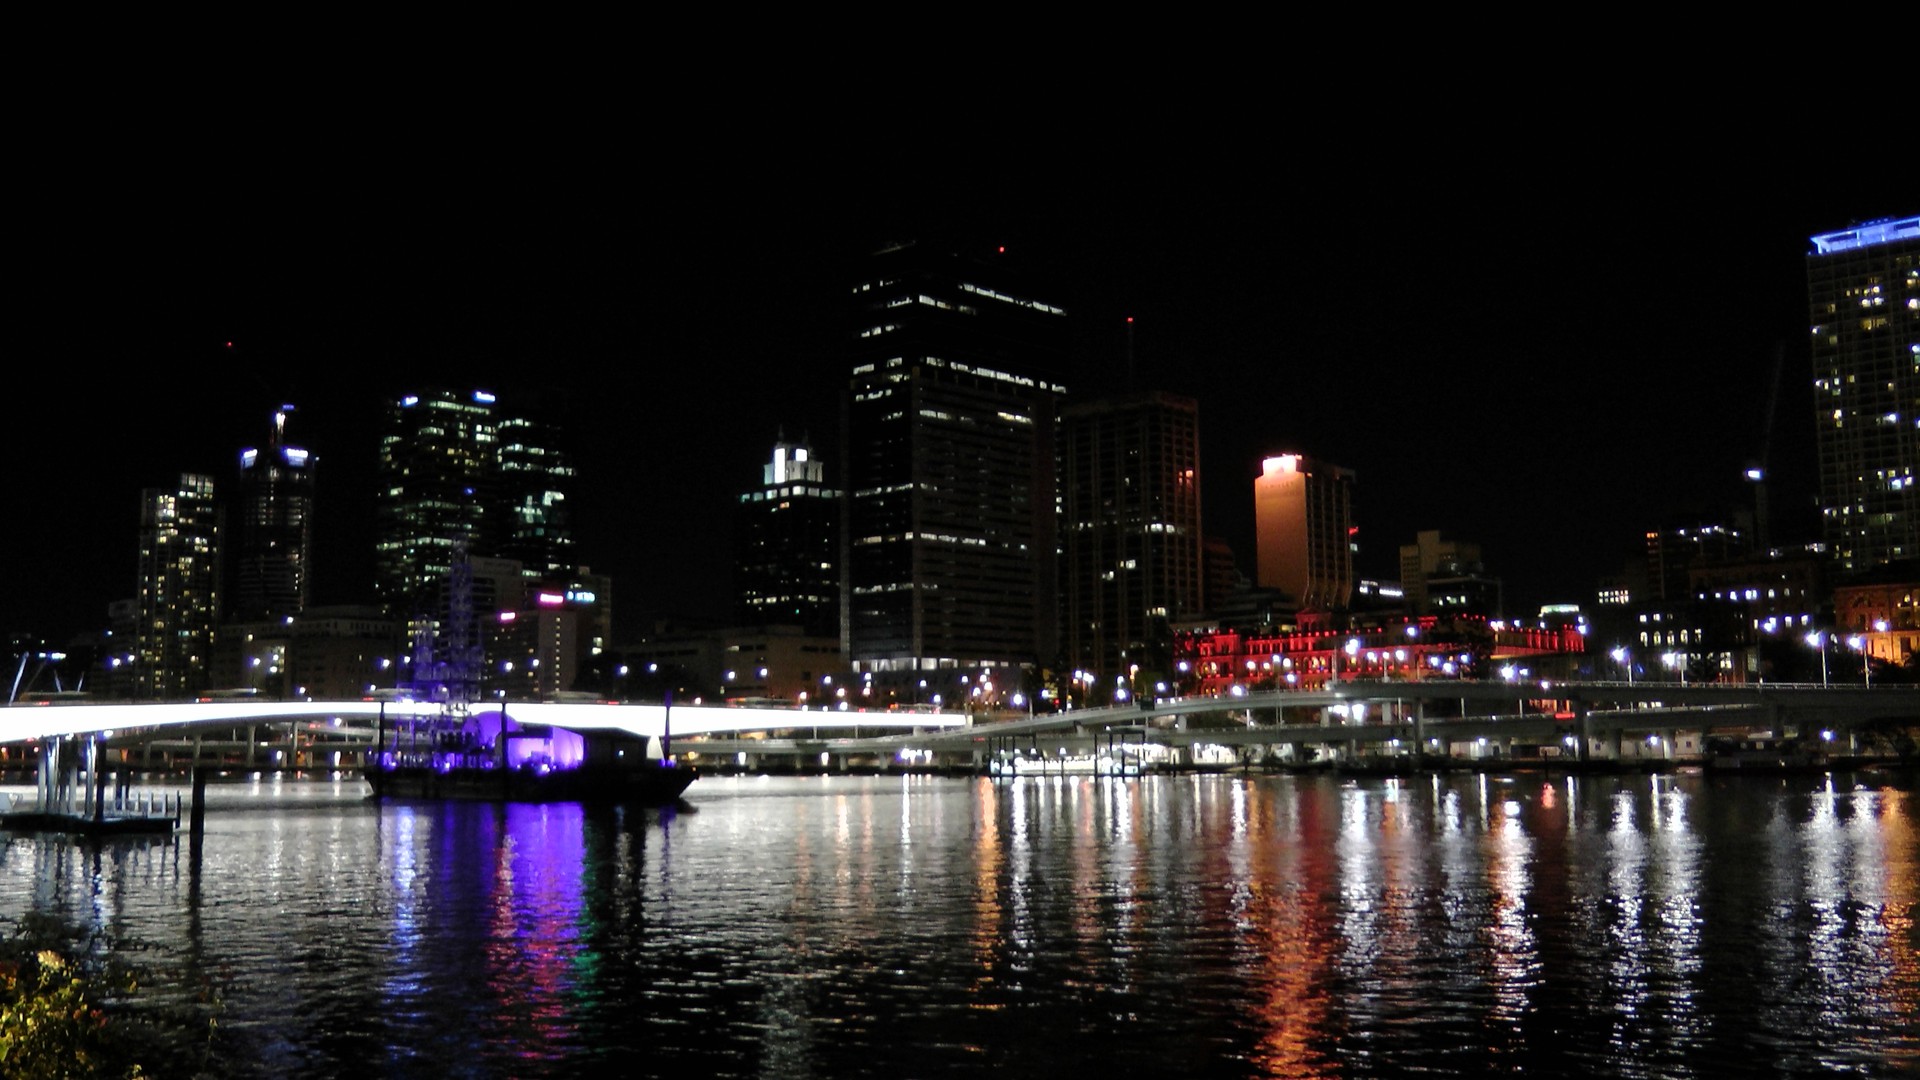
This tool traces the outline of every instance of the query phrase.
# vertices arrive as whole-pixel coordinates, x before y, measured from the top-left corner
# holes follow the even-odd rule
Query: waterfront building
[[[294,406],[286,405],[274,413],[268,443],[263,447],[249,447],[241,451],[233,543],[234,557],[233,587],[229,618],[243,622],[279,619],[299,614],[306,606],[310,583],[316,460],[304,449],[287,444],[286,425]]]
[[[866,259],[851,290],[850,381],[842,412],[847,520],[842,547],[842,639],[853,667],[896,685],[957,684],[959,674],[1050,663],[1058,653],[1056,432],[1068,338],[1067,312],[1004,254],[921,242],[888,245]]]
[[[1880,221],[1812,237],[1813,250],[1807,257],[1822,535],[1841,573],[1863,572],[1884,563],[1920,556],[1920,513],[1916,512],[1916,470],[1920,463],[1920,418],[1914,414],[1920,395],[1920,216]]]
[[[775,443],[770,462],[762,467],[762,485],[739,496],[738,550],[735,582],[737,619],[747,626],[794,625],[815,636],[838,636],[840,624],[840,540],[842,492],[827,485],[824,466],[807,440],[789,441],[782,435]]]
[[[1256,579],[1258,586],[1282,590],[1298,611],[1344,611],[1350,607],[1354,585],[1354,523],[1351,499],[1356,475],[1350,470],[1292,453],[1266,458],[1255,484],[1256,537]]]
[[[1885,565],[1852,578],[1832,590],[1834,632],[1854,651],[1888,666],[1913,667],[1915,653],[1920,651],[1920,560],[1911,559]]]
[[[1211,628],[1179,636],[1176,657],[1182,693],[1204,696],[1236,696],[1255,691],[1286,689],[1320,690],[1343,681],[1397,681],[1502,678],[1501,669],[1571,659],[1586,653],[1586,636],[1577,625],[1518,625],[1471,615],[1383,619],[1356,626],[1338,625],[1321,615],[1310,614],[1295,622],[1281,623],[1255,630]]]
[[[220,599],[221,516],[216,501],[213,477],[184,473],[175,488],[145,490],[141,502],[137,619],[134,631],[134,694],[140,698],[174,700],[190,697],[210,686]]]
[[[1153,390],[1071,405],[1063,411],[1063,463],[1064,632],[1068,661],[1077,669],[1095,672],[1106,686],[1122,673],[1149,672],[1162,679],[1170,672],[1173,624],[1202,614],[1204,579],[1198,404],[1192,399]]]

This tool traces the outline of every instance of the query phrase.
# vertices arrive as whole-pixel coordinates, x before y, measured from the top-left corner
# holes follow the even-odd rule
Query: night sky
[[[752,485],[778,431],[809,436],[834,470],[844,364],[834,355],[846,260],[874,240],[961,230],[1055,268],[1078,334],[1069,386],[1079,395],[1126,378],[1199,399],[1207,531],[1226,538],[1252,572],[1252,482],[1263,454],[1296,451],[1355,469],[1362,574],[1392,576],[1398,548],[1422,528],[1479,543],[1515,614],[1548,602],[1590,603],[1596,581],[1633,557],[1643,529],[1752,505],[1742,469],[1769,454],[1775,540],[1812,539],[1813,445],[1804,270],[1809,234],[1920,210],[1920,193],[1896,176],[1840,179],[1713,165],[1681,171],[1528,157],[1435,175],[1408,166],[1262,174],[1204,168],[1121,182],[1110,169],[874,197],[879,177],[817,185],[845,196],[778,196],[710,176],[630,185],[622,178],[484,182],[444,169],[419,178],[222,172],[223,182],[107,199],[99,188],[52,192],[19,237],[15,332],[0,447],[16,513],[4,539],[0,631],[32,631],[55,641],[104,623],[107,603],[134,594],[139,490],[203,470],[231,489],[240,448],[263,440],[274,408],[293,403],[292,438],[320,458],[316,603],[370,599],[373,432],[385,397],[441,382],[557,410],[574,440],[580,560],[615,579],[620,637],[636,637],[654,616],[725,616],[734,498]]]

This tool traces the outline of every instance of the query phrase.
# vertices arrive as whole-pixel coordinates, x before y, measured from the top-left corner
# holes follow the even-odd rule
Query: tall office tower
[[[1920,462],[1920,301],[1920,217],[1886,220],[1810,238],[1814,247],[1807,260],[1823,537],[1841,573],[1861,572],[1887,562],[1920,557],[1920,515],[1916,515],[1916,467]]]
[[[1349,609],[1354,584],[1352,494],[1355,478],[1353,471],[1290,454],[1266,458],[1255,486],[1257,585],[1281,590],[1300,611],[1333,611]]]
[[[248,448],[241,451],[231,618],[241,622],[273,620],[303,612],[309,590],[315,462],[306,450],[286,444],[286,422],[294,407],[288,404],[274,413],[270,438],[265,448]]]
[[[148,489],[142,494],[138,596],[138,620],[135,632],[135,692],[139,697],[164,700],[188,697],[209,687],[219,603],[221,519],[215,501],[215,483],[210,476],[184,474],[176,490]]]
[[[839,553],[841,492],[826,485],[824,466],[806,441],[790,442],[782,435],[775,445],[770,463],[762,467],[762,486],[739,497],[740,535],[735,580],[737,617],[743,626],[794,625],[814,636],[833,636],[839,633]]]
[[[473,555],[491,555],[497,533],[492,521],[498,515],[499,437],[494,395],[483,391],[461,394],[443,390],[403,397],[390,404],[379,453],[376,558],[376,595],[389,611],[402,618],[432,614],[445,605],[444,592],[459,549]]]
[[[1068,339],[1068,314],[1000,254],[982,257],[944,245],[894,244],[872,254],[852,290],[851,381],[843,412],[847,497],[843,544],[842,639],[857,671],[903,673],[1052,662],[1058,649],[1056,597],[1057,561],[1056,429]]]
[[[1070,663],[1110,679],[1134,667],[1168,675],[1173,641],[1172,622],[1201,615],[1204,593],[1197,402],[1188,398],[1151,390],[1067,407],[1062,418],[1063,467],[1064,631]]]
[[[499,556],[520,561],[525,576],[535,579],[563,578],[573,571],[574,547],[568,496],[573,487],[574,469],[560,445],[559,434],[552,424],[520,416],[503,416],[498,423],[498,462],[501,508]]]

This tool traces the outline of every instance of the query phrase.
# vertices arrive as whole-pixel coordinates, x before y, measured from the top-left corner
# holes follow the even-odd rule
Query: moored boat
[[[443,716],[425,723],[405,722],[388,731],[383,720],[378,748],[370,754],[363,773],[374,798],[435,799],[522,802],[583,802],[659,807],[674,804],[699,776],[696,769],[668,757],[652,755],[648,739],[622,730],[575,730],[542,724],[522,724],[502,719],[503,713]]]

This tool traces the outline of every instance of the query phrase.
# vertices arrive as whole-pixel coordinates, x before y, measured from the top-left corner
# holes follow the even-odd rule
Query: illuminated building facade
[[[401,618],[430,613],[442,601],[441,594],[460,551],[482,556],[490,552],[489,508],[497,507],[498,425],[494,395],[480,390],[469,394],[437,391],[402,397],[390,404],[379,453],[378,532],[376,543],[376,596]]]
[[[854,668],[900,681],[929,678],[921,674],[1051,662],[1058,650],[1056,428],[1065,387],[1058,381],[1068,344],[1067,314],[999,256],[979,257],[944,246],[916,243],[892,245],[870,256],[852,289],[851,380],[843,411],[846,504],[842,559],[842,638]]]
[[[763,467],[762,486],[739,496],[739,545],[735,579],[737,619],[745,626],[791,625],[817,636],[838,636],[840,623],[840,538],[841,492],[826,485],[824,466],[807,442],[789,442],[783,437],[775,444],[770,462]]]
[[[1920,556],[1920,514],[1916,514],[1915,469],[1920,460],[1920,316],[1920,217],[1887,220],[1811,238],[1814,249],[1807,258],[1822,535],[1841,573],[1857,573],[1887,563]]]
[[[550,701],[572,690],[589,652],[591,594],[577,595],[557,585],[528,585],[525,597],[512,606],[488,615],[485,648],[490,661],[483,684],[490,696],[507,700]]]
[[[1164,679],[1170,671],[1173,623],[1201,615],[1204,591],[1203,537],[1201,528],[1198,405],[1193,399],[1160,392],[1144,392],[1069,406],[1063,411],[1063,465],[1064,633],[1069,663],[1100,676],[1102,686],[1135,668]]]
[[[1911,666],[1920,647],[1920,561],[1891,564],[1858,577],[1833,591],[1835,632],[1848,647],[1872,659],[1886,666]]]
[[[528,580],[549,580],[572,575],[574,550],[569,499],[575,474],[554,425],[501,411],[494,395],[485,391],[462,393],[441,390],[402,397],[390,404],[380,448],[376,595],[401,616],[434,608],[460,548],[470,559],[511,559]]]
[[[1257,585],[1282,591],[1301,611],[1340,611],[1349,609],[1354,586],[1352,493],[1356,475],[1350,470],[1290,454],[1266,458],[1255,484]]]
[[[270,439],[264,448],[248,448],[241,451],[235,535],[233,588],[230,618],[242,622],[281,619],[304,611],[309,591],[315,475],[315,461],[307,451],[286,443],[286,423],[293,406],[283,406],[273,417]]]
[[[1434,617],[1430,616],[1347,629],[1309,622],[1260,631],[1204,630],[1180,636],[1176,657],[1181,692],[1201,696],[1233,696],[1265,690],[1320,690],[1343,681],[1421,680],[1501,677],[1500,667],[1578,658],[1586,653],[1586,637],[1577,625],[1522,626],[1475,616]]]
[[[507,662],[526,675],[528,662],[544,653],[516,651],[524,644],[545,649],[548,638],[512,644],[513,651],[488,657],[487,645],[503,646],[509,639],[492,632],[500,612],[519,612],[530,587],[576,577],[568,499],[574,474],[553,426],[518,414],[505,414],[492,393],[437,390],[403,397],[390,404],[380,449],[376,594],[395,616],[409,620],[408,637],[414,642],[407,681],[438,694],[502,689],[493,684]],[[541,683],[567,679],[573,651],[566,645],[567,661],[547,663]],[[593,616],[589,630],[573,629],[594,647],[604,643],[605,618]]]
[[[148,489],[142,496],[133,693],[140,698],[163,700],[186,699],[210,686],[219,604],[221,521],[212,477],[186,473],[175,489]]]
[[[524,575],[535,578],[565,577],[573,570],[575,551],[569,498],[574,486],[575,469],[562,448],[559,432],[549,423],[522,416],[502,416],[497,425],[498,555],[519,561]]]

